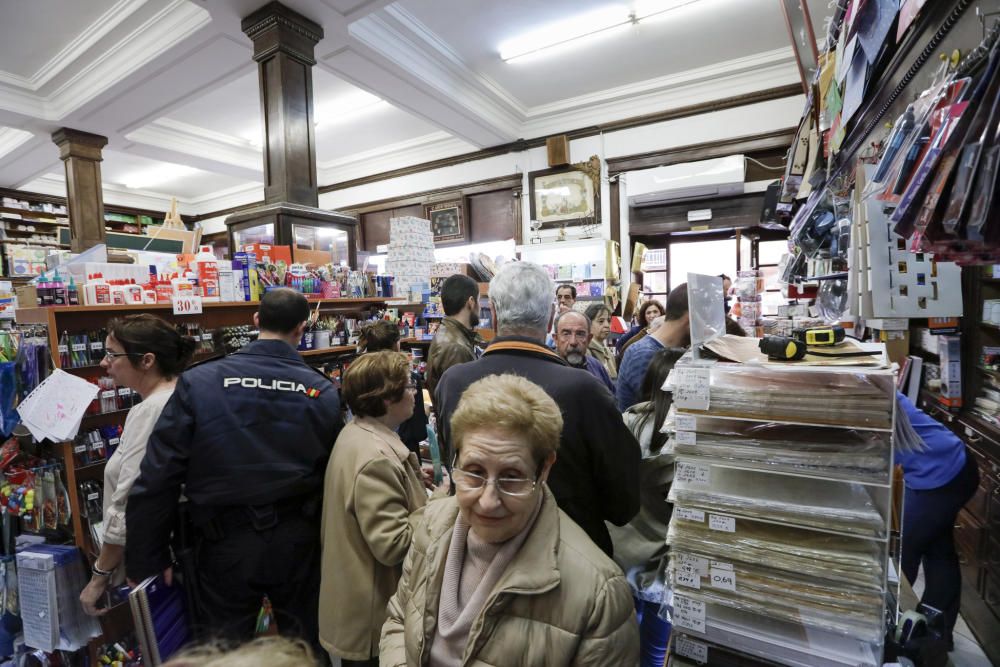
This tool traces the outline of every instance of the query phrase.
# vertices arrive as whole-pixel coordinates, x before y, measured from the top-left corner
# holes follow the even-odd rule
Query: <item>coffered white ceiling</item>
[[[625,0],[286,0],[285,4],[323,26],[326,36],[317,47],[314,80],[319,183],[326,184],[509,142],[796,82],[797,73],[777,0],[697,0],[656,20],[632,25],[550,57],[506,64],[497,55],[500,42],[563,17]],[[265,3],[257,0],[0,0],[0,186],[65,195],[61,164],[50,133],[63,126],[108,136],[103,171],[108,202],[157,208],[176,195],[184,213],[201,213],[262,199],[260,107],[250,41],[240,32],[240,19]],[[819,35],[829,1],[809,0]]]

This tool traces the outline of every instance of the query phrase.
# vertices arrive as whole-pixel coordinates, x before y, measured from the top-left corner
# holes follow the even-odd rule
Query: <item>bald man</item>
[[[609,375],[599,360],[587,353],[592,338],[591,327],[591,321],[584,314],[571,310],[561,313],[557,318],[555,324],[555,340],[557,353],[570,365],[585,370],[593,375],[605,385],[611,393],[615,394],[615,386]]]

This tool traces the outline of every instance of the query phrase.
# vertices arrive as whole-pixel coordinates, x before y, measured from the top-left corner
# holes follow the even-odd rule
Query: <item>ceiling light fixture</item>
[[[500,58],[506,62],[523,62],[543,53],[547,55],[565,50],[591,38],[606,36],[610,33],[694,3],[700,0],[636,0],[631,7],[624,5],[612,5],[547,25],[501,43],[499,48]]]
[[[170,163],[166,163],[150,168],[132,173],[122,178],[122,184],[128,189],[143,189],[156,186],[198,173],[198,169],[191,167]]]

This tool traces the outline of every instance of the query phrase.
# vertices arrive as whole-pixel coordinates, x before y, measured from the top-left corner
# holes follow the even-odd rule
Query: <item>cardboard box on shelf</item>
[[[284,261],[286,266],[290,266],[292,263],[291,247],[286,245],[252,244],[247,244],[240,248],[241,252],[251,253],[255,256],[257,264],[276,264],[280,261]]]
[[[941,393],[938,399],[943,405],[951,409],[956,409],[962,406],[961,352],[961,336],[940,336],[938,348],[940,357],[941,381]]]

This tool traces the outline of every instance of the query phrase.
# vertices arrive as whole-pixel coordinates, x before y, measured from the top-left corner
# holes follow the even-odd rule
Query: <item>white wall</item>
[[[570,142],[570,159],[574,162],[586,161],[593,154],[602,159],[601,200],[602,237],[610,238],[610,195],[606,163],[608,159],[796,127],[800,119],[804,97],[797,96],[770,101],[578,139]],[[524,151],[422,172],[323,194],[319,198],[319,206],[325,209],[340,210],[379,200],[399,198],[422,192],[520,173],[523,177],[522,219],[524,227],[522,235],[526,241],[531,235],[529,191],[527,173],[547,168],[547,154],[544,146]],[[205,235],[224,230],[224,217],[201,221]],[[627,220],[623,219],[621,239],[624,256],[629,247]]]

